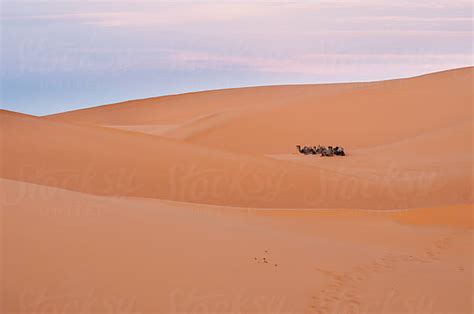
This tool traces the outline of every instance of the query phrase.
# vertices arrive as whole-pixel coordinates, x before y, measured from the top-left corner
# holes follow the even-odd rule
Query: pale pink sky
[[[472,5],[470,1],[459,0],[377,1],[361,0],[303,1],[128,1],[94,0],[90,1],[70,0],[61,1],[3,0],[1,14],[2,38],[2,106],[13,110],[41,114],[121,100],[197,90],[257,85],[332,82],[384,79],[415,75],[439,70],[472,65]]]

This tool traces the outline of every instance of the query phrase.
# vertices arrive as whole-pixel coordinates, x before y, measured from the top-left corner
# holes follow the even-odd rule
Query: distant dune
[[[131,101],[39,117],[0,110],[0,202],[4,229],[1,234],[3,246],[4,294],[0,307],[7,313],[119,313],[472,313],[473,176],[473,66],[404,79],[363,83],[273,86],[209,91]],[[342,145],[348,154],[344,157],[323,158],[298,154],[295,145]]]
[[[58,121],[87,123],[102,125],[137,125],[185,124],[202,116],[230,111],[236,117],[216,126],[210,118],[208,129],[203,125],[194,132],[189,132],[185,138],[190,142],[237,152],[268,154],[293,152],[295,143],[332,143],[354,148],[368,147],[393,142],[467,121],[472,118],[472,104],[473,68],[469,67],[426,75],[412,78],[360,84],[343,84],[261,87],[196,93],[147,99],[69,112],[47,117]],[[194,128],[192,123],[188,128]]]

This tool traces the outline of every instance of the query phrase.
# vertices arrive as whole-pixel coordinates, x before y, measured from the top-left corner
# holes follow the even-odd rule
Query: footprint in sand
[[[257,262],[259,265],[261,261],[262,262],[265,264],[271,264],[268,258],[266,257],[259,258],[255,257],[254,256],[254,260],[257,261]],[[274,267],[278,267],[278,264],[276,263],[273,264]],[[269,251],[267,250],[264,251],[267,255]]]

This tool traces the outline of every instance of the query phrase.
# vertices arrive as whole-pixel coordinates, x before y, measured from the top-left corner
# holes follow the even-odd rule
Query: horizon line
[[[46,117],[84,110],[89,110],[94,108],[117,105],[137,101],[141,101],[162,98],[205,93],[233,90],[259,88],[274,87],[297,86],[326,85],[352,84],[357,83],[372,83],[392,81],[415,78],[434,74],[471,68],[474,68],[474,65],[461,66],[463,67],[452,68],[431,72],[426,72],[411,76],[404,76],[392,78],[376,80],[358,81],[339,81],[312,83],[288,83],[280,84],[258,85],[248,85],[211,89],[195,90],[179,93],[173,93],[140,98],[138,98],[123,100],[110,103],[100,104],[95,104],[85,107],[64,111],[57,112],[41,115],[35,115],[19,111],[16,111],[0,108],[0,110],[23,114],[36,117]]]

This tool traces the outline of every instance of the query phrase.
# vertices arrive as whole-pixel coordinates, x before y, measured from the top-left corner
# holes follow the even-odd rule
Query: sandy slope
[[[322,193],[320,189],[322,173],[318,168],[308,170],[304,167],[262,157],[250,157],[209,149],[159,137],[98,127],[59,123],[3,111],[0,115],[2,134],[2,177],[59,187],[93,194],[131,196],[178,200],[192,202],[238,206],[277,207],[308,207],[315,203],[313,196]],[[349,205],[356,206],[356,202],[342,201],[338,206]],[[396,204],[397,200],[391,200],[392,206]]]
[[[299,165],[291,162],[274,160],[263,156],[249,156],[210,149],[160,137],[100,127],[60,123],[38,118],[1,111],[0,116],[2,132],[2,158],[1,177],[69,189],[93,194],[143,197],[222,205],[279,208],[355,208],[378,209],[410,208],[465,203],[470,201],[470,186],[465,176],[447,186],[441,185],[437,194],[427,198],[419,198],[420,189],[405,181],[387,180],[383,182],[359,176],[348,176],[342,171]],[[436,179],[443,184],[447,178],[442,171]],[[419,178],[415,176],[411,179],[415,184]]]
[[[189,142],[241,152],[256,153],[287,153],[292,151],[295,143],[307,144],[340,145],[351,149],[386,144],[459,123],[472,119],[472,102],[473,72],[471,67],[409,79],[382,82],[358,89],[345,91],[316,100],[299,101],[291,99],[287,99],[287,105],[257,113],[252,113],[230,122],[220,128],[211,129],[188,137]],[[242,140],[242,134],[250,134]],[[223,142],[223,138],[230,139]]]
[[[239,152],[265,154],[279,154],[293,152],[296,144],[308,144],[339,145],[353,149],[390,143],[443,127],[447,127],[472,119],[472,106],[473,68],[469,67],[430,74],[413,78],[354,85],[343,85],[283,86],[228,90],[188,94],[136,101],[64,113],[48,117],[55,120],[91,123],[103,125],[130,125],[138,131],[141,124],[145,133],[150,125],[175,124],[176,129],[170,136],[184,138],[193,143]],[[198,128],[193,121],[204,116],[220,115],[228,111],[235,117],[200,120]]]
[[[179,139],[184,139],[194,134],[208,129],[222,126],[222,125],[245,112],[244,110],[227,110],[225,111],[219,111],[194,118],[191,119],[183,123],[171,124],[162,124],[162,123],[147,125],[102,125],[112,128],[144,133],[146,134],[159,135],[165,137]]]
[[[411,189],[413,193],[417,193],[418,199],[433,199],[438,194],[458,195],[460,203],[466,202],[473,203],[472,182],[472,136],[473,124],[471,120],[451,127],[442,128],[393,143],[351,151],[351,155],[345,158],[314,158],[306,156],[291,154],[267,155],[276,159],[289,161],[299,164],[344,174],[351,178],[363,178],[382,184],[389,182],[393,196],[397,195],[401,197]],[[345,190],[348,195],[359,192],[358,183],[347,181]]]
[[[77,122],[102,125],[145,125],[183,123],[204,116],[218,112],[238,110],[266,110],[287,103],[288,99],[316,99],[329,94],[338,93],[343,90],[348,90],[367,85],[366,83],[353,83],[349,84],[330,84],[283,86],[229,89],[168,96],[129,101],[120,103],[72,111],[48,116],[49,119],[67,122]]]
[[[429,209],[398,213],[386,213],[351,211],[260,211],[136,199],[99,197],[42,186],[1,179],[0,199],[3,221],[3,307],[6,313],[294,313],[471,313],[472,263],[470,249],[472,245],[472,229],[465,229],[465,221],[425,220],[432,213],[442,211]],[[451,210],[464,216],[471,211],[466,207],[441,208],[444,213]]]

